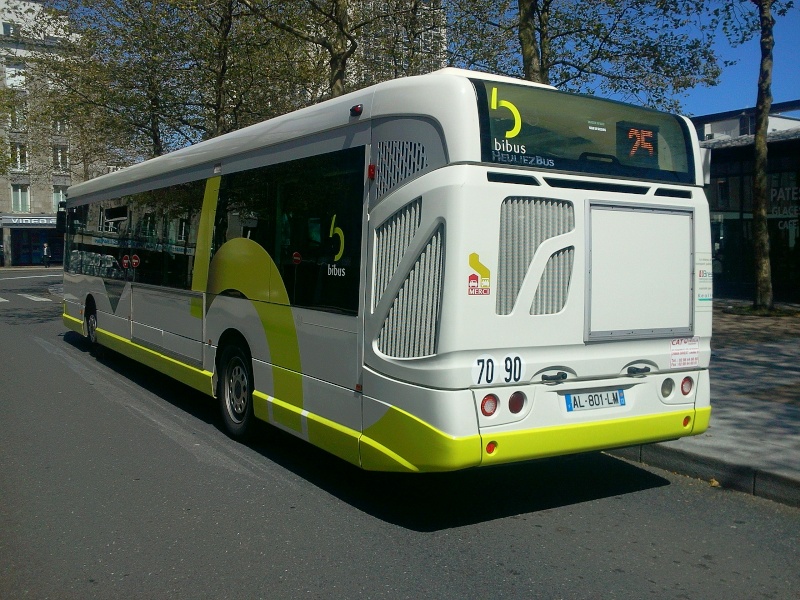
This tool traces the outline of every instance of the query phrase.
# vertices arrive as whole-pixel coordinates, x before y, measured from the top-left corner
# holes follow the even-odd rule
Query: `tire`
[[[253,387],[252,363],[248,352],[236,345],[229,345],[224,348],[219,363],[219,374],[217,386],[217,393],[220,405],[224,427],[228,434],[235,439],[242,440],[248,438],[252,431],[254,418],[252,393]]]
[[[97,314],[93,305],[91,305],[86,307],[84,314],[86,336],[84,337],[88,343],[90,352],[95,354],[99,346],[97,340]]]

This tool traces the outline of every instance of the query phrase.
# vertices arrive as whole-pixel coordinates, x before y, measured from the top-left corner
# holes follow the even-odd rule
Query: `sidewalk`
[[[715,304],[712,344],[711,375],[712,418],[709,428],[703,435],[668,442],[613,451],[615,455],[686,475],[707,480],[712,484],[745,492],[794,506],[800,506],[800,315],[780,317],[743,316],[726,311],[727,307],[746,306],[748,302],[719,300]],[[800,311],[799,305],[785,307]]]

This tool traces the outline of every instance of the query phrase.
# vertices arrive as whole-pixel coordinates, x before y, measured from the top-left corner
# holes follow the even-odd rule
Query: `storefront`
[[[706,190],[711,208],[715,296],[754,297],[754,260],[752,216],[753,200],[753,136],[743,136],[738,138],[705,141],[703,145],[711,150],[711,184]],[[770,133],[768,140],[768,174],[769,196],[768,220],[771,264],[774,296],[777,301],[800,302],[800,229],[798,225],[800,209],[800,129]]]
[[[2,228],[2,251],[0,261],[0,266],[18,266],[43,265],[43,246],[46,242],[51,250],[51,264],[61,264],[63,260],[63,234],[56,233],[56,215],[41,215],[37,216],[18,214],[4,214],[0,216]]]

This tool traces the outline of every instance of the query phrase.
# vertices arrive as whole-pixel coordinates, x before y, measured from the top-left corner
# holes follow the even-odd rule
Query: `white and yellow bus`
[[[712,309],[709,217],[696,134],[687,119],[621,103],[563,93],[547,86],[457,69],[445,69],[432,74],[386,82],[73,186],[68,192],[63,321],[68,328],[219,399],[224,426],[232,437],[245,437],[259,418],[365,469],[392,471],[452,470],[672,439],[704,432],[710,418],[709,365]]]

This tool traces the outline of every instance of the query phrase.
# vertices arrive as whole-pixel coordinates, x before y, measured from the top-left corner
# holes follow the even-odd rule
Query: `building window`
[[[756,120],[755,115],[744,115],[740,117],[739,124],[739,135],[741,136],[755,134],[755,122]]]
[[[67,123],[66,119],[62,118],[58,118],[53,121],[53,133],[56,135],[63,135],[67,134]]]
[[[188,239],[189,227],[189,219],[182,218],[179,222],[178,232],[177,237],[178,242],[184,242]]]
[[[2,25],[3,35],[7,37],[15,37],[20,35],[20,27],[18,24],[9,22],[3,22]]]
[[[127,217],[127,209],[124,210],[124,217],[117,214],[121,211],[111,208],[105,208],[101,207],[99,215],[98,230],[107,233],[118,233],[120,229],[120,225]]]
[[[26,129],[27,113],[27,103],[23,103],[11,107],[9,117],[9,128],[13,131],[22,131]]]
[[[5,75],[6,87],[16,89],[24,88],[26,79],[25,67],[25,63],[7,62],[5,66]]]
[[[143,217],[140,223],[140,236],[148,238],[154,238],[157,234],[157,230],[156,215],[153,213],[146,213]]]
[[[30,204],[29,185],[25,184],[12,184],[12,212],[26,213],[30,213]]]
[[[53,169],[58,172],[63,172],[68,171],[69,167],[68,152],[68,147],[64,145],[55,145],[53,148]]]
[[[19,171],[24,172],[28,170],[27,155],[27,149],[24,144],[16,143],[11,143],[11,167],[12,171]]]
[[[53,212],[57,212],[59,208],[59,204],[66,201],[66,194],[67,186],[54,185],[53,188],[53,207],[52,205]]]

